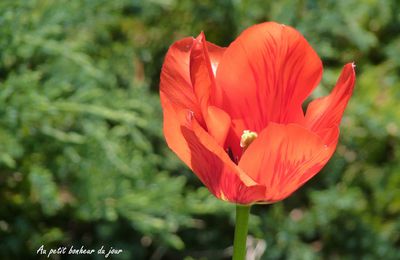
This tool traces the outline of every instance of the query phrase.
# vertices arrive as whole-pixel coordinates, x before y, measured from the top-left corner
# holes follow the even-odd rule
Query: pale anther
[[[244,148],[245,150],[257,137],[258,136],[256,132],[253,132],[249,130],[244,130],[242,135],[241,138],[240,143],[240,147]]]

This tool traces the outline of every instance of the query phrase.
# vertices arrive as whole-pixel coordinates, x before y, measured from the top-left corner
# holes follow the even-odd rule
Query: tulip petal
[[[205,37],[202,32],[195,40],[192,49],[190,57],[190,75],[195,94],[202,110],[204,115],[208,106],[211,92],[215,89],[215,85],[214,76],[211,66],[210,61],[205,43]]]
[[[266,187],[265,200],[269,202],[273,202],[281,200],[287,197],[322,169],[332,155],[336,146],[336,142],[330,141],[333,145],[327,146],[320,137],[300,125],[294,124],[283,125],[274,123],[270,123],[267,128],[262,131],[257,138],[247,149],[244,153],[239,163],[239,167],[245,171],[254,181]],[[336,130],[336,134],[331,133],[331,139],[337,139],[338,132]]]
[[[240,204],[248,204],[262,199],[265,192],[265,188],[257,184],[250,178],[236,165],[231,161],[229,157],[220,145],[198,124],[191,111],[183,109],[179,110],[175,110],[166,96],[161,94],[164,116],[164,133],[168,146],[176,153],[178,157],[188,165],[210,191],[218,198]]]
[[[301,34],[291,27],[271,22],[253,26],[244,31],[226,50],[218,67],[216,81],[218,86],[223,89],[224,94],[222,103],[218,105],[231,116],[234,126],[231,143],[237,143],[244,129],[259,132],[267,126],[269,122],[283,123],[300,122],[304,117],[301,106],[303,102],[319,82],[322,74],[322,63],[318,56]]]
[[[160,92],[165,94],[171,102],[174,107],[181,109],[185,108],[191,110],[199,121],[203,120],[199,102],[194,90],[191,79],[190,70],[190,58],[193,46],[197,41],[192,37],[188,37],[174,43],[169,49],[166,55],[164,63],[162,68],[160,80]],[[209,52],[209,57],[212,67],[216,69],[225,49],[210,43],[206,42],[206,46]]]
[[[224,147],[225,140],[226,140],[231,123],[231,120],[228,114],[222,110],[217,107],[213,106],[208,106],[207,111],[207,113],[206,122],[209,134],[214,137],[214,138],[221,147]]]
[[[305,126],[312,131],[323,137],[326,132],[326,129],[339,126],[343,113],[352,94],[355,83],[355,75],[354,64],[348,62],[344,67],[335,87],[329,95],[315,100],[310,103],[307,109],[305,117]]]
[[[220,92],[215,83],[215,76],[212,67],[212,62],[215,67],[218,57],[222,57],[223,48],[219,48],[218,46],[207,44],[204,33],[201,33],[194,42],[190,57],[190,71],[191,81],[204,119],[207,131],[214,137],[221,146],[223,146],[230,126],[231,121],[229,115],[222,110],[212,105],[214,103],[216,98],[221,97]],[[213,55],[213,60],[210,59],[209,50],[210,49]]]
[[[198,113],[199,111],[199,107],[195,96],[193,90],[190,77],[190,69],[189,65],[190,59],[190,53],[194,42],[194,38],[188,37],[174,43],[169,49],[166,55],[164,63],[162,68],[160,82],[160,92],[165,94],[170,100],[174,107],[181,108],[186,108]]]

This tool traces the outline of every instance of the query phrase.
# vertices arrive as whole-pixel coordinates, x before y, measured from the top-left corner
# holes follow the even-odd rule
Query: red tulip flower
[[[203,33],[196,38],[188,37],[173,43],[166,56],[161,75],[160,92],[164,118],[164,135],[169,146],[184,163],[188,165],[206,187],[218,198],[238,204],[272,203],[286,198],[321,170],[331,157],[337,145],[341,118],[353,90],[355,79],[354,64],[350,63],[345,65],[334,89],[328,96],[311,101],[304,114],[302,107],[305,100],[319,83],[323,71],[322,62],[316,53],[301,34],[291,27],[271,22],[253,26],[247,29],[226,49],[207,42]]]

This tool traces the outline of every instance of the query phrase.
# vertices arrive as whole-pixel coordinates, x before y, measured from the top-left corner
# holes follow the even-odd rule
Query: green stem
[[[250,206],[237,205],[236,208],[236,221],[234,239],[233,256],[233,260],[244,260],[246,255],[246,244],[248,229],[248,221],[250,210]]]

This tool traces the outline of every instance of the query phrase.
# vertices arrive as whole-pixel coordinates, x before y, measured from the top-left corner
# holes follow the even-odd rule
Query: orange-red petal
[[[174,43],[169,49],[165,58],[161,73],[160,82],[160,93],[163,93],[171,101],[171,105],[175,108],[180,109],[186,108],[192,111],[197,119],[201,122],[203,121],[202,113],[200,104],[203,99],[208,100],[209,96],[208,89],[197,88],[197,95],[192,83],[192,80],[190,71],[191,61],[191,55],[193,51],[193,47],[198,44],[198,41],[192,37],[188,37]],[[204,45],[208,51],[208,58],[211,63],[212,68],[217,68],[224,49],[213,44],[206,42],[204,38]]]
[[[191,80],[195,94],[202,110],[204,115],[208,106],[210,97],[215,87],[214,74],[213,74],[207,49],[205,37],[202,32],[194,41],[190,57],[190,74]]]
[[[196,112],[199,111],[198,103],[193,91],[190,76],[190,69],[189,65],[190,59],[190,55],[194,40],[192,37],[188,37],[174,43],[169,49],[166,55],[161,73],[160,82],[160,93],[162,93],[168,97],[174,107],[179,108],[186,108]]]
[[[335,149],[335,143],[329,146],[325,144],[319,136],[299,125],[293,124],[283,125],[274,123],[270,123],[267,128],[262,131],[257,138],[247,149],[243,155],[239,163],[239,167],[245,171],[254,181],[266,187],[266,191],[264,200],[268,202],[273,202],[281,200],[285,198],[291,194],[322,169],[332,155]],[[332,139],[337,138],[337,135],[331,134]]]
[[[291,27],[272,22],[268,22],[253,26],[245,30],[226,50],[218,67],[216,81],[218,86],[223,89],[223,99],[219,106],[231,116],[232,127],[227,140],[227,146],[231,148],[236,156],[240,157],[242,152],[239,143],[243,130],[259,132],[267,126],[269,122],[283,123],[302,122],[304,117],[301,105],[306,98],[319,83],[322,73],[322,63],[318,56],[301,34]]]
[[[355,75],[354,64],[348,62],[344,67],[335,87],[329,95],[315,100],[310,103],[307,109],[305,117],[305,126],[312,131],[323,137],[327,129],[339,126],[343,113],[351,96],[352,95],[355,83]]]
[[[268,122],[284,123],[297,122],[304,117],[301,108],[302,103],[319,82],[322,74],[322,63],[318,56],[301,34],[291,27],[271,22],[267,22],[253,26],[245,30],[226,50],[218,67],[216,80],[218,85],[222,88],[225,95],[221,107],[230,114],[232,120],[242,120],[245,129],[235,129],[236,135],[240,136],[241,132],[247,129],[258,132],[265,128]]]
[[[218,58],[222,56],[224,49],[214,45],[207,44],[204,33],[201,33],[194,42],[190,57],[190,71],[191,81],[204,119],[207,131],[214,137],[221,146],[223,146],[230,126],[231,121],[229,115],[222,110],[212,105],[220,94],[220,89],[218,89],[215,83],[215,76],[212,67],[212,63],[217,67]],[[210,48],[212,55],[212,61],[210,57],[209,50]]]

